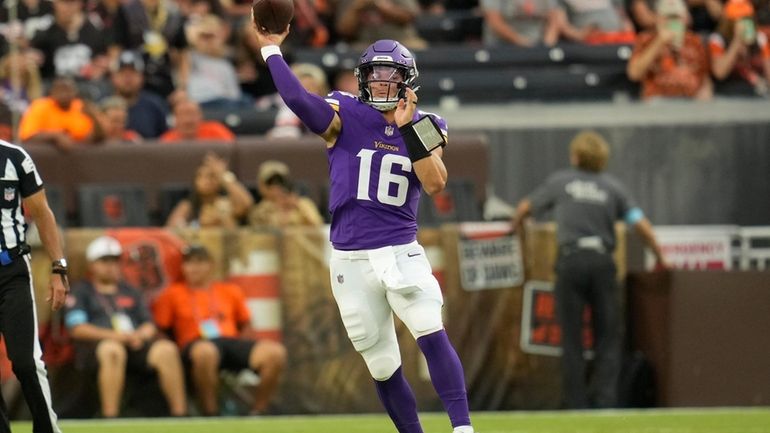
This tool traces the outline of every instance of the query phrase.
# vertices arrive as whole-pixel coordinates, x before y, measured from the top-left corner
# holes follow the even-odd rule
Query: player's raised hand
[[[267,29],[260,29],[255,24],[255,36],[257,41],[260,48],[270,45],[278,45],[278,47],[289,34],[290,26],[287,26],[285,30],[281,33],[270,33],[265,30]]]
[[[395,113],[395,121],[398,127],[404,126],[405,125],[412,121],[417,105],[418,98],[415,91],[412,88],[406,87],[406,97],[399,100]]]

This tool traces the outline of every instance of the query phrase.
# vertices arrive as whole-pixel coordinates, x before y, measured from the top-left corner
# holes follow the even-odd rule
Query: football
[[[294,12],[294,5],[293,0],[254,0],[252,4],[252,8],[254,23],[261,31],[273,34],[282,33],[286,28],[292,19]]]

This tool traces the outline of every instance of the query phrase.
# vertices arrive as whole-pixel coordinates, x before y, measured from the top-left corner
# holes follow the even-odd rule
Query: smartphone
[[[757,35],[754,20],[750,18],[745,18],[740,21],[743,23],[743,29],[744,31],[742,36],[745,43],[749,44],[753,44],[756,40]]]
[[[684,20],[676,18],[678,19],[669,19],[666,23],[666,27],[674,34],[674,38],[672,43],[675,47],[680,48],[682,47],[684,41],[685,29],[685,25]]]

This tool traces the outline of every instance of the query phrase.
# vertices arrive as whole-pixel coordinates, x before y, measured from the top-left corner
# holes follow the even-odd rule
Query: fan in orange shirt
[[[263,413],[276,389],[286,360],[286,351],[282,344],[267,340],[256,340],[246,337],[250,331],[250,315],[241,289],[233,284],[213,280],[214,262],[209,252],[203,245],[191,245],[184,250],[182,269],[185,281],[168,286],[158,297],[153,305],[154,318],[158,328],[174,336],[186,363],[191,366],[191,373],[203,415],[218,415],[218,403],[219,369],[235,370],[250,369],[260,374],[260,382],[255,391],[253,412]]]
[[[64,150],[68,150],[78,143],[97,142],[101,135],[101,128],[94,120],[93,115],[85,102],[77,97],[77,88],[75,82],[70,78],[57,78],[52,84],[48,96],[33,101],[21,120],[19,128],[19,136],[24,143],[51,143]]]
[[[709,48],[711,56],[711,71],[717,80],[724,80],[731,77],[738,77],[750,83],[758,95],[766,96],[770,95],[770,46],[767,35],[757,29],[758,25],[754,8],[749,0],[729,0],[725,6],[723,15],[719,22],[717,29],[709,38]]]
[[[235,135],[224,125],[217,121],[208,121],[203,118],[203,114],[199,105],[191,100],[185,99],[176,103],[174,107],[174,128],[161,135],[160,141],[166,143],[185,141],[190,141],[205,140],[231,142],[235,141]]]

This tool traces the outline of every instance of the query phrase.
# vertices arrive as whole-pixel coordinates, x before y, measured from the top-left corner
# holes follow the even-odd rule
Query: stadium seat
[[[419,223],[424,226],[437,226],[441,224],[482,220],[481,208],[474,196],[475,187],[470,179],[458,178],[449,180],[445,190],[432,196],[422,195],[418,216]]]
[[[420,101],[433,105],[441,103],[445,98],[452,98],[461,103],[504,103],[518,101],[541,101],[612,100],[619,94],[629,96],[638,94],[636,85],[627,79],[625,70],[627,61],[631,54],[631,47],[627,45],[598,45],[565,44],[550,48],[486,47],[463,45],[439,45],[415,53],[420,74]],[[354,67],[359,53],[346,47],[336,47],[322,50],[299,50],[296,54],[298,60],[322,65],[329,74]]]
[[[223,123],[234,133],[239,136],[248,135],[261,135],[266,133],[269,129],[273,127],[277,110],[273,109],[261,111],[251,108],[236,111],[230,110],[213,110],[209,109],[205,110],[204,115],[206,119],[219,121]]]
[[[147,203],[145,190],[141,186],[129,184],[85,184],[78,187],[78,208],[81,226],[88,227],[110,227],[145,226],[149,225],[149,216],[147,210]]]

